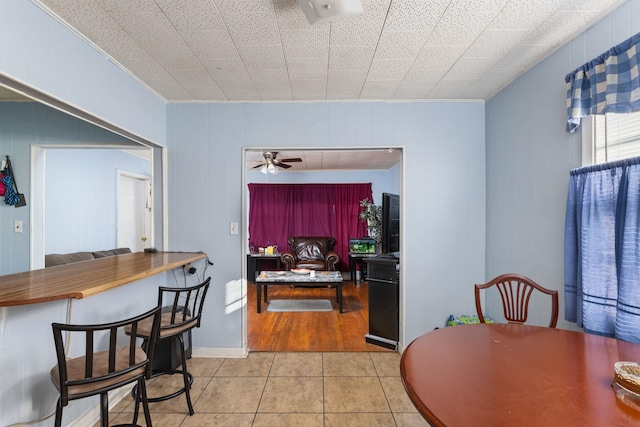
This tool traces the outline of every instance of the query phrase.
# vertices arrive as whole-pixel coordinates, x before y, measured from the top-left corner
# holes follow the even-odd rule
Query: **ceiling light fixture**
[[[271,159],[267,159],[266,163],[260,167],[260,172],[266,175],[267,173],[271,174],[275,174],[274,175],[278,173],[278,169],[277,168]]]
[[[361,0],[297,0],[300,6],[310,23],[311,24],[328,21],[333,22],[348,17],[363,14],[364,10],[362,5]]]

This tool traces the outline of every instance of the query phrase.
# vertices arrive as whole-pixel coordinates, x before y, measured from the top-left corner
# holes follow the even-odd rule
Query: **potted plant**
[[[380,247],[382,236],[382,207],[374,205],[368,198],[366,198],[360,201],[360,206],[364,208],[364,209],[359,215],[362,221],[367,223],[367,228],[369,232],[369,236],[374,239],[378,248]]]

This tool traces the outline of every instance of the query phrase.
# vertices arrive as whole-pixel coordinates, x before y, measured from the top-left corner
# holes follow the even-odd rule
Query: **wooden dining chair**
[[[57,364],[52,368],[50,374],[52,382],[60,394],[57,403],[54,426],[58,427],[62,425],[63,408],[68,405],[69,401],[96,395],[100,395],[100,427],[108,427],[109,423],[108,392],[115,389],[134,382],[140,391],[140,400],[135,404],[134,419],[138,417],[139,407],[138,402],[142,403],[147,427],[152,426],[146,392],[146,381],[150,376],[154,345],[149,346],[148,354],[142,349],[140,337],[137,332],[141,323],[150,324],[152,338],[158,335],[160,316],[160,306],[130,319],[109,323],[89,325],[77,325],[54,323],[52,325],[57,360]],[[74,357],[67,357],[65,348],[71,341],[81,343],[82,353]],[[126,327],[129,334],[124,334]]]
[[[475,299],[477,314],[481,323],[486,323],[481,304],[481,290],[496,286],[500,294],[502,300],[504,316],[508,323],[523,324],[527,321],[529,302],[531,296],[534,290],[551,296],[551,315],[549,327],[554,328],[556,327],[558,315],[558,292],[555,290],[550,290],[545,288],[526,276],[512,273],[507,273],[499,276],[484,284],[475,284]]]

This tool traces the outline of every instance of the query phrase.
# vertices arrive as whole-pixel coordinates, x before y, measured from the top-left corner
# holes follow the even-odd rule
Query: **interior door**
[[[117,248],[128,247],[133,252],[139,252],[152,246],[151,232],[152,228],[151,220],[152,216],[152,201],[151,182],[150,177],[119,171],[118,174],[118,199],[117,222]]]

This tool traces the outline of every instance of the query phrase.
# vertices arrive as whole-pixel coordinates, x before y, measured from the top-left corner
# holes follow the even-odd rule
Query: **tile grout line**
[[[256,408],[253,419],[252,424],[252,425],[255,424],[256,419],[259,411],[260,405],[265,395],[265,393],[271,374],[276,357],[277,353],[274,352],[269,367],[261,395],[257,405]]]
[[[208,376],[208,380],[202,389],[202,391],[198,396],[192,403],[195,409],[196,404],[202,399],[205,392],[208,386],[210,385],[217,373],[219,371],[223,364],[225,359],[223,359],[223,360],[220,364],[210,376]],[[196,378],[207,378],[207,376],[197,377],[194,374],[194,384]],[[184,422],[187,419],[185,418],[186,419],[182,421]]]
[[[391,388],[387,391],[382,380],[388,378],[394,378],[398,376],[395,371],[388,369],[392,367],[387,366],[386,356],[381,357],[378,352],[367,352],[366,360],[370,363],[373,368],[373,374],[377,379],[387,405],[386,411],[376,409],[366,412],[371,414],[382,413],[391,414],[392,420],[388,425],[398,426],[400,422],[404,422],[401,413],[413,411],[404,410],[399,407],[399,412],[394,412],[392,406],[391,400],[396,397],[392,390],[395,390],[395,384],[387,384]],[[265,379],[257,404],[254,411],[247,413],[251,415],[250,421],[251,425],[255,425],[258,420],[259,409],[265,397],[271,396],[266,392],[268,384],[273,379],[279,377],[278,372],[275,368],[281,365],[286,358],[278,362],[279,353],[287,353],[285,352],[272,352],[271,357],[264,360],[268,362],[266,372],[260,375],[250,375],[254,377],[260,377]],[[330,420],[327,420],[327,396],[326,379],[335,377],[327,377],[328,362],[327,357],[332,359],[334,352],[320,352],[321,379],[322,377],[321,390],[322,407],[321,410],[322,422],[317,425],[327,426]],[[204,397],[204,391],[212,384],[214,379],[223,371],[225,363],[231,359],[224,358],[222,362],[211,373],[197,377],[202,383],[202,391],[194,401],[194,407],[207,400]],[[126,413],[127,407],[120,407],[118,412],[114,413],[112,411],[112,416],[118,416]],[[348,380],[350,376],[346,371],[342,370],[339,378]],[[181,425],[190,418],[183,416],[181,421],[176,426]],[[273,413],[288,413],[291,411],[277,411]],[[369,375],[356,375],[353,377],[364,376],[370,376]],[[293,376],[308,376],[308,372],[307,374]],[[380,409],[385,408],[382,405]],[[291,413],[298,413],[294,411]]]
[[[325,357],[325,352],[322,352],[321,362],[322,374],[322,423],[323,427],[326,427],[326,412],[325,401],[326,403],[325,394],[325,360],[324,355]]]

